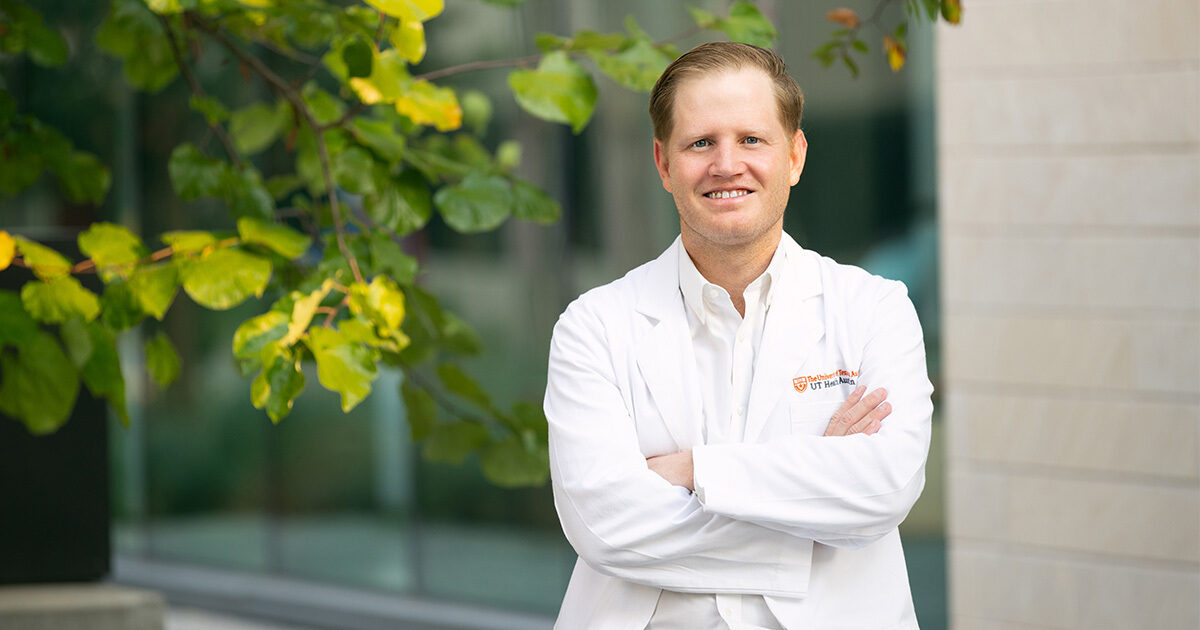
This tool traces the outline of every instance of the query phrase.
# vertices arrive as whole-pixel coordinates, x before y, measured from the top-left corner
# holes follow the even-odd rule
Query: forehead
[[[773,82],[767,74],[760,69],[750,66],[691,75],[681,80],[676,87],[673,105],[673,135],[711,132],[726,126],[766,128],[782,132],[783,126],[780,120]]]

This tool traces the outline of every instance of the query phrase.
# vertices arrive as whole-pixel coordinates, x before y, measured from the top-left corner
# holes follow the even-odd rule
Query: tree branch
[[[346,245],[343,220],[333,178],[328,151],[321,125],[316,122],[297,90],[272,71],[258,58],[245,52],[222,31],[196,15],[193,19],[197,26],[219,42],[244,64],[264,79],[271,87],[288,101],[313,131],[316,140],[326,192],[329,199],[339,249],[350,265],[356,281],[360,282],[364,281],[357,259]]]
[[[166,34],[176,63],[194,95],[200,99],[207,98],[206,94],[184,59],[177,35],[171,26],[169,20],[163,15],[156,15]],[[241,167],[241,159],[225,129],[218,123],[204,116],[207,123],[212,132],[216,135],[224,147],[232,162],[237,166]]]

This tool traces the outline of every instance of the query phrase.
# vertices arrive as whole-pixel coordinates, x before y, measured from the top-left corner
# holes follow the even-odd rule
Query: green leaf
[[[853,77],[857,77],[859,73],[858,66],[848,54],[843,54],[841,58],[844,63],[850,71]]]
[[[139,0],[113,0],[110,11],[97,31],[96,40],[100,47],[123,61],[125,76],[134,87],[151,92],[157,92],[176,77],[178,70],[170,45],[156,16]]]
[[[472,172],[461,182],[452,186],[445,186],[437,191],[434,200],[447,225],[459,232],[468,233],[489,231],[499,226],[509,215],[513,207],[513,195],[510,185],[503,177],[476,172]]]
[[[637,91],[649,92],[663,71],[672,60],[648,41],[638,40],[631,47],[614,55],[593,51],[591,55],[600,70],[625,87]]]
[[[209,125],[217,125],[230,118],[230,113],[227,107],[217,99],[211,96],[202,96],[192,95],[189,100],[189,107],[203,115]]]
[[[775,29],[771,22],[764,17],[755,5],[749,2],[738,1],[731,8],[729,17],[721,21],[720,27],[729,37],[733,41],[769,48],[774,45],[777,34]]]
[[[127,281],[115,280],[106,286],[101,299],[101,318],[105,325],[116,331],[126,330],[140,323],[146,315],[137,296]]]
[[[159,235],[162,242],[171,247],[176,255],[199,252],[217,243],[217,239],[211,232],[197,231],[170,231]]]
[[[322,327],[315,327],[310,330],[306,341],[317,363],[319,382],[326,388],[341,394],[342,411],[348,412],[360,403],[371,391],[371,384],[377,375],[375,359],[372,350],[358,343],[349,342],[339,331]]]
[[[486,428],[480,424],[468,422],[456,422],[435,425],[430,431],[423,448],[423,456],[429,461],[461,464],[466,456],[488,443],[489,436]]]
[[[517,218],[544,224],[554,223],[561,217],[561,208],[557,201],[551,198],[538,188],[527,182],[518,179],[513,186],[514,207],[513,214]]]
[[[124,278],[129,278],[139,260],[146,256],[147,252],[140,238],[123,226],[105,222],[93,224],[78,236],[77,240],[81,252],[92,259],[97,269],[106,282],[115,275]]]
[[[123,425],[128,426],[130,422],[127,410],[125,386],[115,339],[113,332],[99,322],[91,322],[86,326],[93,347],[93,351],[81,371],[83,381],[93,395],[97,397],[106,398]]]
[[[306,85],[302,95],[303,100],[306,106],[312,113],[317,123],[322,125],[331,123],[340,119],[345,112],[344,102],[311,84]]]
[[[586,125],[594,110],[597,98],[597,90],[589,73],[581,66],[572,60],[562,51],[546,53],[537,70],[518,70],[509,74],[508,81],[520,106],[533,115],[546,120],[571,124],[574,133],[579,133]]]
[[[720,20],[712,13],[689,5],[688,10],[697,26],[704,29],[708,29],[719,28]]]
[[[402,57],[406,61],[412,64],[418,64],[424,57],[427,50],[427,45],[424,26],[420,21],[406,21],[402,20],[395,27],[389,36],[389,41]]]
[[[548,435],[548,423],[541,405],[522,401],[513,405],[513,419],[517,427],[523,432],[530,432],[540,443],[545,443]]]
[[[79,389],[78,373],[53,336],[45,332],[39,332],[31,341],[18,347],[16,356],[6,353],[0,354],[0,412],[24,422],[30,433],[40,436],[54,432],[67,420],[74,405]]]
[[[350,129],[357,139],[377,154],[381,158],[390,163],[398,162],[404,158],[405,144],[405,139],[392,124],[386,121],[361,118],[355,118],[350,125]]]
[[[236,150],[240,153],[248,155],[257,153],[267,148],[275,141],[286,126],[289,119],[289,110],[284,102],[274,106],[261,102],[257,102],[236,111],[231,115],[230,132]]]
[[[166,388],[177,379],[181,371],[181,364],[180,359],[173,345],[164,333],[160,332],[154,337],[145,343],[146,367],[152,379],[162,388]]]
[[[13,237],[16,250],[20,253],[26,264],[30,266],[35,275],[44,280],[48,280],[64,276],[69,273],[72,266],[71,262],[56,251],[50,248],[19,236]]]
[[[66,43],[58,33],[45,25],[42,15],[21,1],[8,0],[0,3],[0,15],[4,18],[0,23],[0,53],[9,53],[18,54],[25,51],[36,64],[43,66],[58,66],[65,62],[68,54]]]
[[[860,52],[865,53],[870,52],[867,44],[861,40],[856,39],[852,43],[853,47]]]
[[[68,320],[59,327],[59,334],[68,356],[77,368],[82,368],[91,356],[94,348],[85,322],[80,318],[76,317]]]
[[[281,200],[306,184],[303,178],[294,174],[286,174],[270,177],[264,184],[271,197],[276,200]]]
[[[72,151],[66,158],[51,164],[63,192],[68,199],[77,203],[89,202],[98,204],[102,202],[110,186],[111,178],[109,170],[92,154],[80,151]]]
[[[5,290],[0,290],[0,350],[7,345],[21,346],[32,342],[39,331],[38,324],[26,311],[17,293]]]
[[[290,319],[288,313],[273,310],[247,320],[241,324],[235,332],[232,343],[232,352],[235,357],[256,366],[266,347],[277,343],[287,334]]]
[[[285,225],[253,218],[245,217],[238,220],[237,226],[240,237],[244,242],[260,244],[265,246],[286,258],[291,259],[297,258],[306,252],[311,244],[310,237]]]
[[[521,159],[521,146],[519,142],[512,140],[508,140],[503,142],[498,146],[495,159],[497,166],[505,171],[511,171],[515,169],[520,165]]]
[[[476,90],[469,90],[460,95],[459,101],[463,111],[463,119],[465,126],[469,128],[475,133],[481,136],[485,134],[493,113],[493,107],[490,99],[484,94]]]
[[[205,157],[198,149],[189,143],[182,143],[174,149],[168,163],[168,173],[177,196],[184,201],[206,196],[219,196],[222,192],[229,166],[222,161]]]
[[[374,47],[362,37],[358,36],[351,39],[342,49],[342,58],[347,70],[347,77],[366,77],[371,76],[374,53]]]
[[[624,24],[629,35],[636,39],[653,39],[638,24],[636,18],[631,13],[625,17]]]
[[[366,198],[364,204],[366,212],[373,220],[400,235],[405,235],[425,226],[432,213],[432,197],[426,182],[419,172],[409,168],[396,177],[390,177],[384,172],[378,173],[383,177],[375,182],[377,194]]]
[[[274,213],[274,202],[272,196],[263,183],[257,170],[247,165],[239,169],[230,168],[226,170],[223,185],[224,198],[228,202],[231,214],[235,217],[252,217],[267,220],[273,219]]]
[[[293,406],[294,399],[300,395],[305,385],[305,377],[298,362],[291,358],[283,351],[272,354],[252,383],[251,394],[251,402],[257,408],[265,410],[273,423],[277,423],[289,414]]]
[[[161,321],[176,295],[179,284],[179,276],[177,266],[171,262],[167,262],[139,267],[134,273],[128,282],[129,289],[133,294],[141,311],[152,316]]]
[[[498,486],[510,488],[543,484],[549,476],[549,455],[545,446],[527,446],[524,441],[514,435],[504,440],[490,444],[481,452],[480,459],[481,470],[487,479]]]
[[[64,276],[45,281],[32,281],[25,284],[21,291],[21,299],[26,311],[36,320],[46,323],[62,323],[74,317],[80,317],[86,321],[92,321],[100,312],[99,299],[90,291],[82,286],[78,280],[70,276]]]
[[[413,441],[419,441],[425,439],[436,424],[437,412],[436,404],[428,392],[414,385],[406,378],[401,385],[401,392],[406,411],[406,416],[410,426]]]
[[[611,50],[626,46],[629,41],[628,37],[620,33],[600,33],[590,30],[581,30],[576,32],[570,42],[570,50],[586,50],[596,52]]]
[[[570,39],[550,33],[542,33],[535,34],[535,44],[540,51],[545,52],[549,52],[555,50],[564,49],[570,46]]]
[[[369,247],[374,268],[379,272],[388,274],[393,281],[400,284],[410,284],[414,281],[418,268],[418,264],[416,259],[404,253],[400,245],[385,233],[377,231],[370,235]]]
[[[474,379],[461,370],[455,363],[443,363],[438,366],[437,371],[439,378],[448,390],[486,411],[493,412],[494,408],[490,398]]]
[[[251,296],[261,297],[270,278],[272,266],[269,261],[256,255],[232,248],[224,248],[207,253],[195,260],[189,260],[182,267],[182,279],[184,291],[197,303],[212,310],[226,310],[238,305]]]
[[[372,194],[376,192],[374,179],[372,175],[375,164],[374,160],[368,151],[358,146],[352,146],[332,158],[333,175],[338,185],[349,192],[357,194]]]

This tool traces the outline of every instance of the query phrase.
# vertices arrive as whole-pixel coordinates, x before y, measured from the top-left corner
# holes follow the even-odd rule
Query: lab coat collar
[[[646,327],[638,334],[637,363],[647,386],[670,434],[676,443],[677,450],[684,450],[703,443],[702,429],[703,421],[702,401],[698,386],[699,380],[682,297],[679,289],[678,256],[683,248],[679,238],[658,258],[648,265],[645,281],[638,286],[637,311],[646,317]]]
[[[647,325],[638,339],[637,362],[647,385],[670,433],[680,450],[702,443],[703,410],[699,378],[690,337],[683,298],[679,289],[679,257],[683,246],[678,238],[661,256],[647,266],[645,281],[639,284],[636,302],[638,312],[645,316]],[[803,249],[784,232],[780,244],[786,258],[772,287],[772,295],[756,365],[747,418],[745,441],[752,442],[760,432],[780,396],[792,387],[791,380],[824,332],[819,300],[812,299],[821,294],[822,287],[816,254]]]

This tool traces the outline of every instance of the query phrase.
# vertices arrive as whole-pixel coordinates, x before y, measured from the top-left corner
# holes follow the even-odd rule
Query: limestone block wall
[[[939,28],[936,57],[945,410],[947,438],[950,622],[954,629],[1200,629],[1200,0],[974,0],[966,3],[963,26]]]

